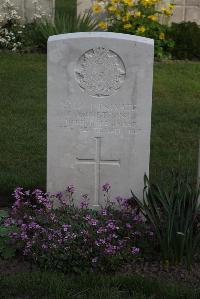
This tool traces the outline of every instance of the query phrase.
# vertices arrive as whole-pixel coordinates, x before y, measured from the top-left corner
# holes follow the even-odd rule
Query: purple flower
[[[71,226],[72,225],[65,224],[63,225],[62,225],[64,232],[67,232],[68,230]]]
[[[92,215],[88,214],[84,217],[83,218],[88,221],[91,220],[91,216]]]
[[[6,226],[10,226],[9,225],[13,224],[13,222],[12,218],[7,218],[4,222],[5,227]]]
[[[101,244],[106,244],[106,240],[104,239],[99,239],[98,243]]]
[[[85,208],[86,210],[88,208],[89,204],[88,200],[89,202],[89,198],[87,194],[82,194],[82,199],[79,205],[80,208],[83,209]]]
[[[53,238],[52,234],[49,234],[48,236],[48,240],[51,241]]]
[[[109,229],[114,230],[118,230],[119,228],[120,227],[116,226],[116,223],[115,225],[114,220],[109,220],[107,226]]]
[[[117,248],[115,247],[117,246],[114,246],[110,244],[109,244],[105,250],[105,253],[110,254],[114,254],[115,253]]]
[[[137,214],[139,215],[135,215],[133,219],[134,222],[139,224],[143,222],[143,220],[141,216],[142,215]]]
[[[24,195],[23,190],[23,188],[19,187],[17,187],[14,191],[14,193],[13,194],[16,200],[19,199],[20,199],[20,197]]]
[[[23,240],[27,240],[28,238],[27,234],[24,232],[22,232],[21,235],[21,239]]]
[[[97,229],[97,234],[101,234],[102,233],[107,232],[107,229],[103,227],[99,227],[98,231]]]
[[[31,248],[33,244],[31,241],[28,241],[26,244],[26,248]]]
[[[61,199],[63,195],[62,192],[57,192],[56,194],[55,192],[55,197],[59,199]]]
[[[140,249],[136,247],[132,247],[131,250],[132,254],[138,254],[140,251]]]
[[[127,223],[126,224],[126,228],[131,229],[132,228],[131,224]]]
[[[28,228],[28,224],[22,223],[21,228],[22,230],[26,230]]]
[[[102,191],[104,192],[108,192],[111,188],[111,185],[109,183],[105,183],[102,187]]]
[[[132,233],[133,238],[134,237],[141,236],[141,232],[137,231],[136,231]]]
[[[91,219],[90,224],[94,226],[96,226],[98,222],[99,221],[95,219]]]
[[[128,207],[129,209],[129,199],[123,199],[122,206],[127,209]]]
[[[74,193],[75,189],[74,185],[71,185],[67,186],[67,187],[66,191],[72,194]]]
[[[119,203],[117,204],[122,204],[123,200],[124,199],[120,196],[118,196],[114,199]]]
[[[107,210],[103,209],[102,208],[101,213],[102,215],[107,216]]]
[[[12,232],[8,235],[12,238],[18,238],[18,234],[16,232]]]
[[[118,248],[121,249],[125,244],[127,240],[120,239],[122,240],[118,240]]]

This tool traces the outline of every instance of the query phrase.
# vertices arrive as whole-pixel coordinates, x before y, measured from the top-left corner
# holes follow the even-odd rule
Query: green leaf
[[[7,245],[6,247],[2,253],[3,258],[6,259],[10,259],[14,257],[16,252],[15,248],[9,246],[9,248]]]
[[[0,221],[4,218],[8,217],[8,212],[5,210],[0,210]]]
[[[8,230],[9,232],[8,228],[4,227],[5,226],[0,226],[0,237],[4,237],[8,235]]]

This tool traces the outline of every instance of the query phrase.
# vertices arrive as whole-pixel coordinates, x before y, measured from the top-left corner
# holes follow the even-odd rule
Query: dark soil
[[[14,259],[7,261],[9,260],[4,260],[0,259],[0,271],[1,275],[13,275],[21,273],[26,273],[30,272],[34,270],[38,270],[39,269],[34,266],[33,266],[29,263],[23,260],[18,259]]]
[[[188,270],[186,266],[181,265],[173,266],[169,266],[168,268],[164,267],[163,263],[158,261],[147,261],[145,262],[137,262],[133,264],[126,267],[125,266],[124,272],[127,273],[135,273],[144,277],[151,278],[158,280],[165,283],[180,284],[181,286],[185,286],[186,288],[199,289],[200,285],[200,263],[199,261],[194,263],[190,270]]]

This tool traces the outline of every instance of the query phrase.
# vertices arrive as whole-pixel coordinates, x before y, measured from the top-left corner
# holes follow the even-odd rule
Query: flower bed
[[[110,184],[105,184],[102,188],[107,204],[98,211],[89,210],[89,201],[88,196],[83,194],[80,203],[76,205],[73,197],[74,193],[74,186],[68,186],[65,193],[60,193],[53,195],[44,194],[41,190],[29,191],[25,191],[21,188],[17,188],[14,193],[15,201],[10,214],[4,223],[7,227],[12,228],[9,236],[12,240],[13,246],[28,259],[33,261],[46,268],[58,269],[64,272],[73,270],[78,271],[89,269],[109,270],[110,271],[120,268],[123,264],[127,264],[135,259],[141,258],[144,254],[145,249],[153,239],[153,234],[143,220],[135,202],[130,199],[124,199],[118,196],[115,202],[111,201],[109,193],[110,189]],[[54,205],[55,201],[59,202],[59,208],[54,209]]]
[[[199,221],[200,217],[199,190],[190,185],[188,179],[173,174],[172,183],[168,189],[155,185],[151,185],[145,176],[144,196],[143,201],[138,200],[133,193],[131,198],[125,199],[119,196],[113,201],[110,194],[111,188],[109,182],[102,186],[105,203],[99,210],[89,209],[90,201],[87,194],[82,194],[80,202],[76,202],[74,198],[74,186],[69,185],[63,193],[49,194],[37,189],[32,192],[17,188],[14,193],[15,201],[7,218],[2,217],[2,224],[0,235],[2,242],[1,255],[7,258],[17,253],[26,259],[37,264],[43,268],[56,269],[63,272],[74,271],[82,272],[86,270],[115,271],[129,265],[134,265],[136,261],[142,266],[146,261],[153,261],[158,265],[162,264],[163,270],[169,270],[170,267],[183,265],[190,269],[199,255],[200,230]]]

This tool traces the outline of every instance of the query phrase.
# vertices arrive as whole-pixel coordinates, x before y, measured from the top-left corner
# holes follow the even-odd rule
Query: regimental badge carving
[[[75,72],[75,76],[78,83],[81,88],[90,95],[94,97],[106,97],[111,95],[119,89],[125,80],[126,72],[124,64],[121,58],[114,52],[109,49],[102,47],[97,47],[89,50],[81,56],[77,63],[77,66]]]

